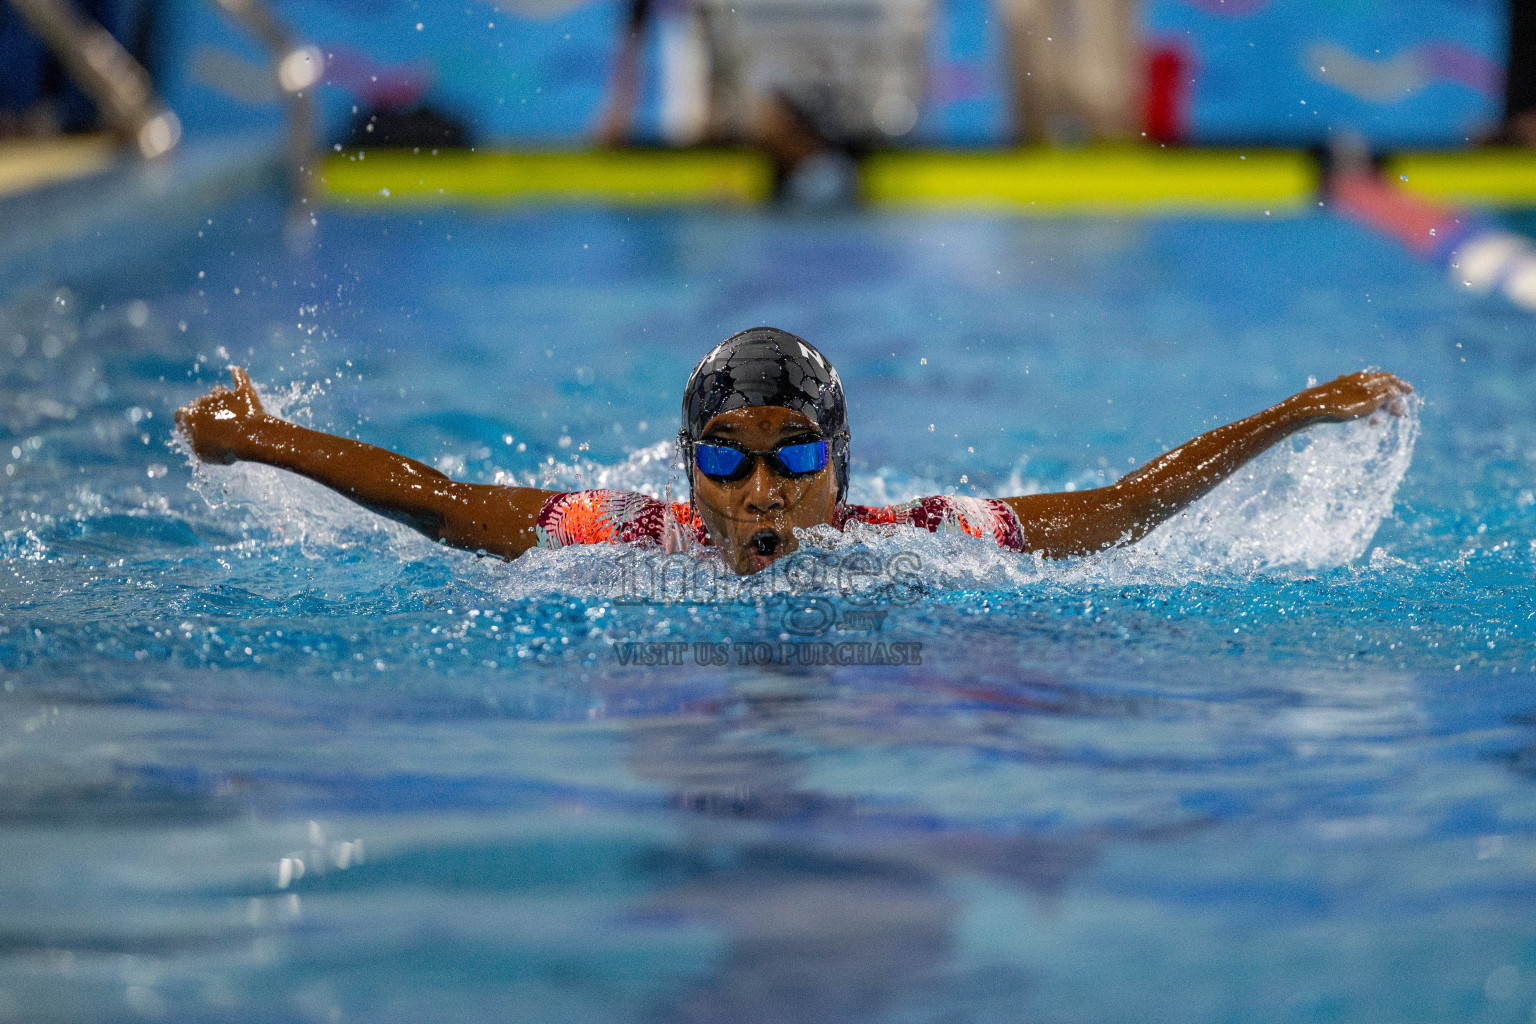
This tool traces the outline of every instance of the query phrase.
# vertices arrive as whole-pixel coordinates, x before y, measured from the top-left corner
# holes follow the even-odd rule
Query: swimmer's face
[[[756,572],[798,548],[793,529],[832,523],[836,507],[837,483],[832,461],[813,474],[793,479],[778,474],[766,458],[757,457],[748,475],[736,481],[719,481],[694,471],[694,500],[712,541],[734,572],[744,575]],[[756,407],[723,412],[707,422],[700,441],[728,441],[752,451],[769,451],[787,443],[821,439],[815,424],[803,414],[779,407]]]

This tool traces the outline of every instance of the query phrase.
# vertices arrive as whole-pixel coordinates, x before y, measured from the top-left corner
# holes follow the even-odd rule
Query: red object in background
[[[1469,224],[1457,209],[1413,196],[1371,171],[1336,174],[1329,183],[1328,192],[1335,209],[1354,220],[1391,236],[1419,256],[1428,257],[1453,246],[1465,235]]]
[[[1180,49],[1171,46],[1154,49],[1150,52],[1147,63],[1147,78],[1145,91],[1144,124],[1147,137],[1154,142],[1178,142],[1184,138],[1188,119],[1189,87],[1193,64]]]
[[[380,65],[361,53],[346,46],[326,46],[326,83],[341,87],[360,98],[371,108],[378,110],[403,111],[420,103],[428,88],[432,76],[429,70],[413,65]]]

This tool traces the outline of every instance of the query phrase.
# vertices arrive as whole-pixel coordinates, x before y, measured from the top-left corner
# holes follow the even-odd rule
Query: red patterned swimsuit
[[[684,550],[694,544],[709,544],[706,528],[686,501],[668,504],[643,494],[613,490],[588,490],[555,494],[542,505],[536,527],[539,547],[557,548],[577,544],[619,543],[656,544],[670,551]],[[884,507],[840,504],[835,524],[840,530],[850,523],[912,527],[936,533],[959,533],[978,538],[987,538],[1006,550],[1023,551],[1022,531],[1015,512],[1002,500],[952,496],[932,496]]]

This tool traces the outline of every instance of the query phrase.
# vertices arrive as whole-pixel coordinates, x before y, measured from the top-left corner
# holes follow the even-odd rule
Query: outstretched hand
[[[1303,412],[1320,421],[1342,422],[1366,417],[1384,408],[1394,415],[1401,415],[1404,410],[1403,399],[1413,391],[1413,387],[1391,373],[1378,371],[1360,371],[1308,389],[1288,400],[1297,404]]]
[[[208,463],[229,464],[242,458],[254,428],[268,417],[246,371],[239,367],[230,367],[234,390],[220,386],[176,411],[174,419],[199,459]]]

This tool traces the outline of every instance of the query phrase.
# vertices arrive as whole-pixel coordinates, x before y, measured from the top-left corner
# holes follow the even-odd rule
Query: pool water
[[[422,1021],[1536,1021],[1536,324],[1517,310],[1465,292],[1334,217],[1109,220],[859,213],[812,220],[770,213],[522,209],[498,212],[324,213],[308,250],[285,248],[278,197],[259,194],[175,217],[155,210],[100,243],[136,254],[107,270],[50,267],[0,284],[0,1020]],[[534,552],[512,565],[442,548],[306,482],[260,466],[194,467],[173,437],[171,411],[243,364],[282,415],[396,449],[466,479],[680,491],[669,448],[685,374],[714,341],[761,322],[810,337],[837,363],[850,396],[855,500],[885,502],[930,492],[991,495],[1101,484],[1195,434],[1337,374],[1380,365],[1417,385],[1405,414],[1313,430],[1282,446],[1134,549],[1056,564],[933,535],[818,534],[794,566],[742,587],[699,561],[669,562],[612,549]]]

